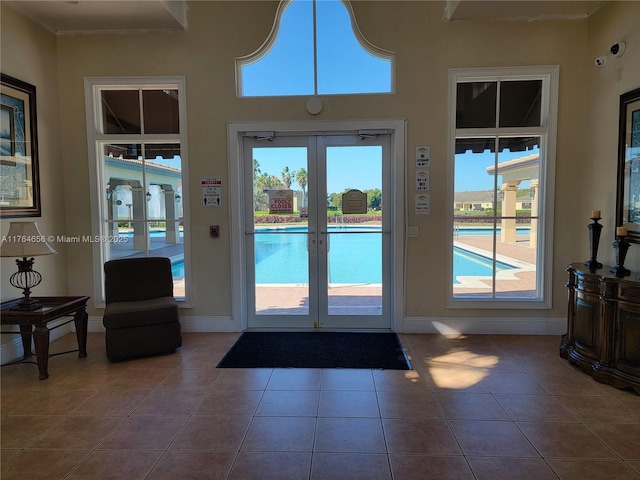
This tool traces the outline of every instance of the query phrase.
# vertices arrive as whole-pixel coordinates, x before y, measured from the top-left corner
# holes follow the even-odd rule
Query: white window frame
[[[550,309],[552,304],[553,241],[556,143],[559,73],[559,66],[534,66],[526,67],[451,69],[449,73],[449,118],[447,154],[447,224],[445,228],[447,308],[504,309]],[[540,217],[537,242],[536,289],[537,295],[535,299],[493,298],[484,299],[476,298],[453,298],[453,230],[455,163],[455,142],[457,137],[494,137],[503,134],[540,137],[539,213]],[[542,80],[541,125],[534,127],[472,128],[456,129],[456,106],[457,84],[461,82],[490,82],[500,80]]]
[[[90,177],[90,195],[92,235],[96,238],[109,238],[108,224],[102,221],[106,210],[104,190],[105,181],[100,146],[106,143],[158,143],[168,139],[179,142],[182,164],[182,197],[183,207],[185,282],[185,297],[178,298],[181,308],[190,307],[191,301],[191,281],[189,229],[188,148],[186,115],[186,82],[184,76],[173,76],[169,77],[88,77],[84,80],[89,171]],[[102,121],[101,110],[101,90],[128,90],[141,88],[158,90],[169,89],[178,91],[179,115],[179,134],[100,134]],[[93,242],[93,277],[94,291],[93,296],[95,307],[105,308],[104,289],[104,264],[107,259],[107,242]]]

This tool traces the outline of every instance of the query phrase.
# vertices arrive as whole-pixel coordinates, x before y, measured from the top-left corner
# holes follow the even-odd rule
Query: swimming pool
[[[382,284],[382,258],[381,245],[382,237],[379,227],[355,227],[330,227],[329,232],[349,231],[372,232],[355,235],[330,235],[329,264],[329,283],[340,284],[349,283]],[[308,283],[307,236],[295,232],[302,232],[306,229],[299,227],[282,227],[293,234],[255,234],[255,265],[256,283],[263,284]],[[455,284],[457,276],[493,276],[493,267],[491,259],[454,246],[453,278]],[[495,269],[503,270],[515,267],[498,261]]]
[[[492,276],[493,271],[493,267],[491,259],[458,247],[454,246],[453,265],[453,284],[461,284],[458,280],[458,276]],[[496,264],[496,271],[511,269],[515,267],[506,263],[497,261]]]
[[[330,227],[329,232],[351,231],[372,232],[355,235],[330,235],[329,264],[329,282],[336,284],[354,283],[373,284],[382,284],[382,262],[380,229],[375,227]],[[257,284],[307,284],[309,276],[307,253],[307,236],[299,233],[307,230],[302,227],[280,227],[281,234],[258,233],[254,234],[255,248],[255,275]],[[457,276],[492,276],[493,268],[491,259],[458,247],[454,247],[453,270],[453,283],[458,285]],[[184,261],[179,261],[172,264],[174,280],[184,278]],[[516,268],[504,262],[496,262],[496,271]]]
[[[328,235],[329,249],[329,283],[353,283],[378,284],[382,283],[382,260],[380,228],[364,227],[329,227],[329,232],[336,235]],[[263,284],[308,283],[309,273],[307,254],[307,235],[292,232],[304,232],[306,228],[292,227],[285,230],[289,233],[278,234],[258,233],[254,234],[255,269],[256,283]],[[372,232],[353,235],[340,235],[339,232]]]

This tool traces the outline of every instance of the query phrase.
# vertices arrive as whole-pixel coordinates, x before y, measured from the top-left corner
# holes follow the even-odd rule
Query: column
[[[142,186],[132,186],[132,203],[133,231],[133,250],[147,251],[149,248],[149,237],[146,233],[146,223],[139,220],[144,220],[144,216],[146,197],[146,192]]]
[[[173,220],[176,220],[175,192],[171,189],[163,189],[164,196],[166,227],[166,244],[175,244],[179,243],[179,237],[178,224]]]
[[[501,189],[503,194],[502,205],[502,217],[515,217],[513,218],[503,218],[501,225],[501,241],[504,243],[516,243],[516,222],[515,218],[516,214],[516,194],[518,182],[510,182],[503,184]]]
[[[117,214],[118,208],[116,191],[114,190],[108,189],[107,192],[108,201],[107,202],[108,214],[107,218],[110,220],[117,220]],[[109,235],[117,239],[119,235],[118,222],[116,221],[108,225],[109,231]]]
[[[538,179],[532,179],[530,183],[531,201],[531,223],[529,239],[529,247],[535,249],[537,244],[538,219],[533,217],[538,217],[539,208],[538,195],[539,183]]]

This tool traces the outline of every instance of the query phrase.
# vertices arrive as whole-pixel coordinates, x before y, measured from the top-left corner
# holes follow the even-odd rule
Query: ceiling
[[[64,1],[60,0],[28,1],[21,0],[15,1],[3,0],[3,4],[7,5],[53,32],[59,34],[70,34],[100,32],[116,32],[158,30],[178,30],[187,28],[187,6],[185,0],[84,0]]]
[[[541,1],[519,0],[506,1],[502,0],[447,0],[444,15],[445,20],[514,20],[527,21],[549,19],[556,19],[586,18],[602,6],[607,0],[545,0]]]
[[[157,30],[179,30],[187,28],[187,0],[75,0],[71,1],[55,0],[38,1],[10,0],[2,0],[5,4],[57,34],[68,34]],[[443,17],[449,21],[480,20],[519,20],[524,21],[555,18],[585,18],[599,8],[607,0],[597,1],[567,0],[541,1],[519,0],[505,1],[497,0],[446,0]]]

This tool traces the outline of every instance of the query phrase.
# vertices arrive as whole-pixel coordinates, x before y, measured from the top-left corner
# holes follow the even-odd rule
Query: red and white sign
[[[202,204],[207,207],[220,207],[222,204],[222,177],[202,177],[201,180]]]
[[[268,190],[269,202],[269,214],[293,214],[293,190]]]

